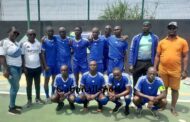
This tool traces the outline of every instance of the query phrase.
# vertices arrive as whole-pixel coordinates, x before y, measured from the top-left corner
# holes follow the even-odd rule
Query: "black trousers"
[[[133,86],[134,88],[140,76],[141,77],[142,75],[146,75],[146,73],[149,67],[152,66],[153,66],[151,62],[151,60],[145,60],[147,61],[140,60],[139,59],[134,67],[133,78]]]
[[[39,99],[40,97],[40,79],[41,71],[41,67],[39,67],[34,69],[28,68],[26,68],[27,72],[25,75],[26,77],[27,85],[26,89],[27,93],[27,98],[30,102],[32,99],[32,89],[33,79],[34,79],[36,94],[36,99]]]

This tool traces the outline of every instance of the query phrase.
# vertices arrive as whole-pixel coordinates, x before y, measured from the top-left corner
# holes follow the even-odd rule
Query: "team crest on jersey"
[[[96,81],[92,80],[93,83]]]
[[[120,83],[117,83],[117,86],[120,86]]]
[[[148,87],[148,89],[153,89],[150,87]]]

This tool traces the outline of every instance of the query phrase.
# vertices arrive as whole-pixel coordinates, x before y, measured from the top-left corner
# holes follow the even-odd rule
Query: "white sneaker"
[[[40,98],[41,99],[36,99],[36,103],[39,104],[45,104],[46,102]]]
[[[45,102],[47,103],[45,104],[51,104],[52,103],[50,98],[46,98]]]

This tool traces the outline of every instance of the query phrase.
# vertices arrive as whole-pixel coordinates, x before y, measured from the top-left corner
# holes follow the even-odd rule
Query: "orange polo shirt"
[[[172,38],[167,37],[160,41],[157,48],[157,52],[160,53],[159,73],[163,74],[167,74],[171,75],[175,77],[180,77],[181,75],[181,64],[182,54],[188,52],[189,49],[188,44],[186,40],[178,36],[175,38],[170,39]]]

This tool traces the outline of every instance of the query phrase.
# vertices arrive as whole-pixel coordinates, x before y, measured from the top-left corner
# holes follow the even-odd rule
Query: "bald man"
[[[126,40],[124,42],[122,37],[121,33],[122,35],[122,30],[121,26],[115,26],[114,29],[114,35],[109,38],[108,45],[109,50],[108,54],[109,58],[108,65],[108,74],[110,74],[115,67],[116,67],[120,68],[121,72],[122,70],[123,72],[125,66],[125,68],[126,70],[126,66],[123,65],[127,63],[126,62],[127,57],[126,53],[128,46],[128,44]]]
[[[59,30],[59,35],[54,35],[54,37],[55,37],[57,41],[56,42],[56,50],[57,48],[56,59],[57,66],[56,70],[57,68],[57,73],[60,73],[60,69],[62,65],[67,65],[69,69],[69,74],[73,73],[72,72],[71,63],[71,40],[66,36],[67,32],[65,28],[66,27],[60,27]]]
[[[156,118],[159,118],[159,115],[157,110],[161,108],[165,108],[166,104],[167,104],[166,97],[166,89],[165,89],[163,81],[158,77],[157,76],[157,71],[153,68],[155,67],[149,67],[146,76],[142,76],[139,78],[135,87],[135,95],[133,101],[134,103],[137,107],[137,112],[138,116],[140,116],[142,111],[142,105],[145,105],[143,104],[148,103],[148,107]]]
[[[79,103],[80,104],[84,104],[84,109],[82,110],[87,111],[88,109],[88,103],[93,100],[96,100],[98,104],[98,107],[97,112],[102,112],[103,106],[104,105],[106,105],[108,101],[108,97],[105,96],[103,92],[105,87],[106,87],[105,82],[105,80],[102,73],[98,72],[97,71],[97,65],[96,61],[90,61],[89,66],[89,71],[83,74],[81,80],[80,84],[82,92],[77,98],[76,96],[75,102]]]
[[[47,37],[45,38],[44,39],[42,43],[42,56],[44,64],[44,69],[43,74],[45,78],[43,79],[45,80],[44,83],[44,87],[46,98],[46,103],[50,103],[51,101],[49,95],[49,81],[51,76],[52,78],[52,84],[51,82],[52,89],[51,96],[54,92],[53,82],[57,73],[56,72],[56,38],[54,36],[54,29],[50,26],[49,25],[46,29],[46,33]]]
[[[99,38],[99,34],[100,34],[99,28],[95,27],[93,28],[92,29],[92,40],[94,41],[90,41],[89,45],[90,53],[89,57],[89,61],[93,61],[92,60],[96,61],[97,65],[97,71],[102,73],[104,72],[104,68],[103,64],[104,54],[105,40],[103,38]]]
[[[67,65],[62,65],[60,69],[60,71],[61,73],[57,75],[54,82],[55,92],[51,99],[52,101],[53,102],[58,103],[57,108],[56,106],[56,111],[61,111],[59,110],[63,109],[64,103],[63,101],[66,99],[68,100],[70,105],[70,109],[73,110],[75,109],[74,102],[75,97],[74,93],[76,85],[74,76],[73,75],[69,75],[69,70]]]

